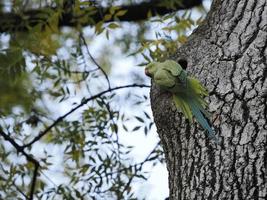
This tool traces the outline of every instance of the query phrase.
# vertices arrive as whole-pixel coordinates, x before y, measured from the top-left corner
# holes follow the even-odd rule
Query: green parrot
[[[145,74],[153,79],[156,84],[162,89],[171,92],[173,95],[173,100],[177,109],[180,109],[186,118],[192,123],[193,115],[200,125],[208,132],[208,136],[214,139],[218,144],[218,140],[213,131],[207,119],[211,115],[204,109],[207,107],[207,103],[204,99],[205,96],[208,96],[208,92],[206,88],[196,79],[187,75],[186,71],[182,68],[180,64],[172,60],[167,60],[164,62],[153,62],[147,65],[145,69]]]

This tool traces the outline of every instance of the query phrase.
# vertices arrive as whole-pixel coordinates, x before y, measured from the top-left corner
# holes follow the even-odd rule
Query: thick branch
[[[163,15],[171,12],[185,9],[189,9],[196,6],[201,5],[202,0],[182,0],[180,4],[176,4],[175,8],[168,8],[160,5],[161,1],[156,0],[152,0],[149,2],[144,2],[139,4],[123,6],[120,7],[121,10],[128,10],[123,16],[116,16],[115,20],[113,16],[111,19],[105,20],[105,22],[109,22],[117,20],[122,21],[134,22],[147,19],[148,17],[148,12],[150,12],[152,16],[159,15]],[[55,8],[45,8],[28,10],[24,12],[19,14],[10,12],[8,13],[0,13],[0,32],[2,33],[6,32],[21,31],[25,31],[29,30],[29,27],[33,27],[41,22],[47,22],[49,17],[50,10],[55,11],[62,8]],[[110,8],[96,7],[92,10],[91,8],[83,11],[83,14],[76,14],[70,11],[73,9],[65,9],[69,10],[62,14],[62,16],[59,20],[58,26],[61,27],[66,26],[75,27],[78,25],[84,26],[93,25],[101,21],[103,21],[103,17],[110,12]],[[84,20],[85,17],[89,20]]]
[[[30,191],[29,200],[33,200],[34,191],[35,191],[36,182],[38,174],[38,170],[40,165],[38,161],[33,157],[29,154],[25,152],[24,148],[17,143],[16,143],[14,139],[10,137],[10,136],[0,129],[0,134],[6,141],[10,142],[17,151],[18,152],[24,155],[28,161],[34,164],[34,171],[33,175],[32,180]]]

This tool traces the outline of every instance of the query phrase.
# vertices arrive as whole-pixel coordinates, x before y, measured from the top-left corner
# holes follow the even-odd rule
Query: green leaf
[[[111,127],[112,132],[118,133],[118,128],[117,124],[112,124]]]
[[[119,17],[125,15],[127,12],[127,10],[120,10],[114,15],[117,17]]]
[[[116,28],[120,27],[120,25],[116,23],[110,23],[108,26],[108,28],[112,29],[116,29]]]
[[[135,116],[135,117],[139,122],[144,123],[144,121],[141,117]]]
[[[142,126],[137,126],[133,128],[132,132],[139,130],[141,127]]]
[[[144,113],[147,119],[151,119],[148,113],[144,111]]]
[[[22,50],[19,48],[9,48],[11,49],[2,50],[2,53],[0,53],[0,76],[6,76],[5,78],[9,77],[10,78],[13,80],[18,76],[20,76],[22,72],[25,72],[25,59],[23,55],[22,54]]]
[[[112,15],[110,14],[106,14],[104,17],[104,21],[109,21],[112,17]]]

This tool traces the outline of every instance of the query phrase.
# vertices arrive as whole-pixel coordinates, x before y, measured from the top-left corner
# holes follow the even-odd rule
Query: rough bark
[[[169,176],[170,199],[238,199],[267,199],[267,74],[267,0],[214,0],[210,11],[205,22],[194,31],[185,45],[179,49],[174,57],[175,60],[184,59],[188,62],[187,72],[197,78],[210,90],[210,95],[207,99],[212,116],[212,123],[221,142],[219,145],[209,139],[203,131],[196,123],[190,125],[175,108],[168,93],[161,91],[154,85],[151,91],[151,102],[155,121],[165,154]]]

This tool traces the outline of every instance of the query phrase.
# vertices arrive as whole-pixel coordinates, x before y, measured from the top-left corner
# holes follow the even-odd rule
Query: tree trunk
[[[168,93],[160,90],[154,84],[151,91],[151,102],[155,121],[165,154],[169,176],[170,200],[191,199],[235,199],[239,200],[248,199],[267,199],[267,72],[267,0],[214,0],[209,13],[205,22],[197,28],[189,38],[188,42],[178,50],[174,60],[184,59],[188,64],[187,70],[189,74],[199,79],[210,91],[210,95],[207,99],[212,116],[211,120],[217,136],[221,143],[217,145],[214,141],[209,139],[201,128],[195,123],[191,124],[177,111]]]

